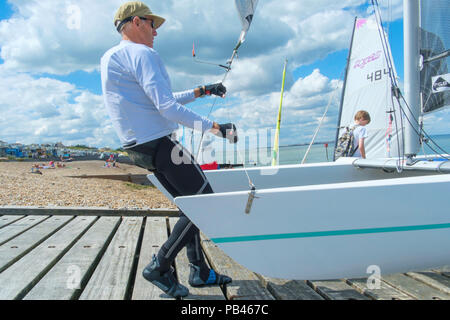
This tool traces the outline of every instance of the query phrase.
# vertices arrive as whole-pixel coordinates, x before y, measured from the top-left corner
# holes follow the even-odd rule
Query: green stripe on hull
[[[283,239],[304,238],[318,237],[337,236],[380,233],[396,232],[415,231],[450,228],[450,223],[446,223],[444,224],[418,225],[414,226],[385,227],[383,228],[354,229],[346,230],[324,231],[312,232],[292,233],[278,234],[260,235],[244,236],[211,238],[212,241],[216,243],[224,243],[239,242],[250,241],[273,240]]]

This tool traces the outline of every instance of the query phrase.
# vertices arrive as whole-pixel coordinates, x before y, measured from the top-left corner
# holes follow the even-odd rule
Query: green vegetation
[[[148,185],[134,184],[136,183],[125,182],[126,186],[132,189],[137,190],[143,190],[151,188],[154,188],[154,186]]]
[[[0,157],[0,162],[18,161],[21,161],[22,162],[26,160],[26,158],[20,158],[10,155],[5,156],[7,157]]]
[[[96,148],[90,147],[83,145],[77,145],[73,146],[70,146],[66,147],[66,148],[74,150],[84,150],[82,151],[91,150],[96,150]]]

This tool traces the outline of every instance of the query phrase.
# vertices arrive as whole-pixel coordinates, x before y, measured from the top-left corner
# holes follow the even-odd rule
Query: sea
[[[272,148],[265,148],[252,149],[243,151],[233,150],[229,150],[225,153],[221,152],[216,152],[214,159],[219,163],[226,164],[241,164],[245,163],[246,166],[267,166],[271,165],[272,157]],[[308,145],[293,145],[289,146],[280,146],[279,151],[279,165],[298,164],[302,163],[304,157],[309,147]],[[430,136],[430,141],[421,148],[419,155],[440,154],[450,155],[450,134],[437,135]],[[333,161],[334,143],[317,143],[312,145],[304,163],[312,163]]]

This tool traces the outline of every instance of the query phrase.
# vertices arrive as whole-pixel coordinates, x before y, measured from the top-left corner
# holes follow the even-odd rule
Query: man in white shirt
[[[225,137],[232,143],[237,142],[236,127],[230,123],[221,125],[197,114],[184,106],[198,97],[212,94],[224,97],[227,89],[220,83],[204,86],[178,93],[172,92],[169,76],[158,54],[153,48],[153,43],[159,27],[164,23],[164,18],[154,15],[146,5],[138,0],[123,4],[118,10],[114,19],[114,24],[122,36],[122,41],[116,46],[107,51],[101,59],[101,73],[104,102],[116,131],[122,144],[135,164],[153,172],[160,182],[173,196],[188,195],[213,192],[203,172],[192,156],[171,135],[178,127],[178,123],[205,132],[209,130],[218,136]],[[199,230],[182,212],[180,218],[167,241],[144,270],[143,276],[168,294],[176,298],[186,296],[189,290],[175,279],[171,265],[179,251],[185,246],[191,267],[189,282],[191,286],[220,285],[231,282],[231,278],[218,274],[207,266],[200,245]]]

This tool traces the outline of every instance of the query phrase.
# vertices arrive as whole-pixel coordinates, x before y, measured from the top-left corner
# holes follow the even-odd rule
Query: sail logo
[[[356,25],[356,29],[358,29],[362,27],[366,24],[367,20],[368,19],[358,19]]]
[[[353,68],[358,68],[364,69],[365,66],[371,62],[372,62],[380,58],[382,50],[378,50],[377,52],[373,53],[367,57],[357,60]]]
[[[449,74],[441,75],[433,77],[432,78],[432,89],[433,93],[436,93],[445,91],[450,90],[450,72]]]

